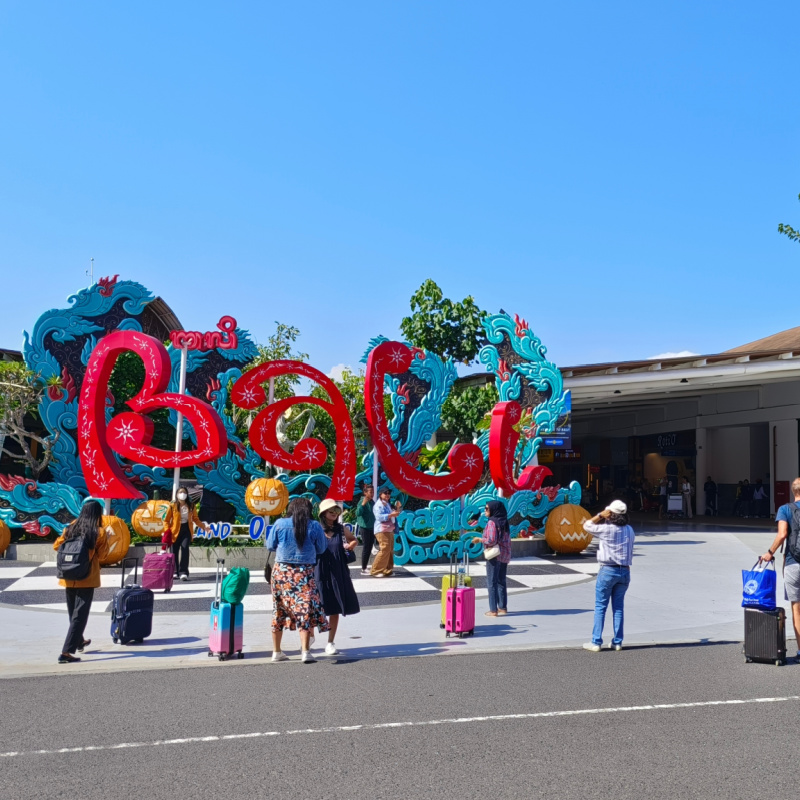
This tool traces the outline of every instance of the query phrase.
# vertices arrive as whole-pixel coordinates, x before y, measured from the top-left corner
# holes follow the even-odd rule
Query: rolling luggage
[[[450,587],[445,590],[445,628],[447,638],[453,633],[461,638],[466,635],[474,635],[475,621],[475,589],[465,584],[468,577],[468,555],[465,551],[463,561],[459,564],[455,553],[451,559],[451,567],[449,577]]]
[[[447,609],[447,592],[451,587],[456,585],[457,581],[457,574],[453,568],[453,560],[457,557],[454,555],[451,559],[451,571],[442,577],[441,610],[441,615],[440,628],[444,629],[446,627]],[[472,577],[468,574],[463,572],[462,577],[463,581],[462,586],[472,587]]]
[[[138,559],[134,558],[123,559],[121,589],[114,594],[112,609],[111,634],[114,643],[126,644],[132,641],[141,642],[151,634],[154,603],[154,596],[152,591],[136,584],[138,573]],[[125,565],[129,562],[134,562],[134,584],[125,586]]]
[[[784,608],[780,607],[773,609],[759,609],[746,607],[744,611],[744,654],[747,663],[755,662],[774,663],[777,667],[786,664],[786,653],[785,612]]]
[[[221,601],[221,594],[222,574],[224,566],[224,559],[217,559],[217,571],[215,585],[215,594],[210,613],[209,657],[217,656],[221,662],[236,653],[239,659],[244,658],[243,649],[243,607],[241,603],[232,604]]]
[[[175,555],[171,552],[153,552],[145,555],[143,562],[142,588],[153,590],[162,590],[166,593],[172,590],[175,570]]]

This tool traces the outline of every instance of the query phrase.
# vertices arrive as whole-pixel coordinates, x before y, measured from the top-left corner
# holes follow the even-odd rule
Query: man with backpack
[[[791,603],[793,623],[798,648],[797,657],[800,661],[800,476],[791,483],[794,502],[786,504],[780,507],[776,515],[776,521],[778,525],[778,532],[769,550],[761,556],[762,560],[768,562],[773,559],[774,555],[784,542],[786,543],[783,574],[786,599]]]

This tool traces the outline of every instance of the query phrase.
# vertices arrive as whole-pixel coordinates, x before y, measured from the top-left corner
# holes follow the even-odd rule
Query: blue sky
[[[800,107],[797,102],[797,2],[538,3],[510,2],[181,3],[158,4],[4,2],[0,7],[0,65],[3,117],[0,133],[0,265],[3,303],[0,347],[20,347],[22,330],[87,282],[83,272],[94,255],[97,275],[115,274],[140,281],[171,304],[187,328],[207,330],[226,312],[264,341],[278,320],[301,328],[300,346],[320,369],[356,363],[372,335],[396,336],[412,292],[430,276],[455,300],[471,293],[481,307],[524,315],[561,366],[679,351],[715,352],[800,324],[793,288],[800,247],[775,232],[779,221],[800,227]]]

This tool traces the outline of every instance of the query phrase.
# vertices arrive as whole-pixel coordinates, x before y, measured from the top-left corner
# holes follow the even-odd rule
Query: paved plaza
[[[357,565],[351,571],[363,608],[361,614],[342,619],[337,641],[339,660],[422,655],[447,655],[543,648],[578,648],[590,637],[594,600],[594,578],[597,568],[592,549],[579,556],[516,559],[509,573],[509,615],[504,618],[486,618],[485,567],[478,561],[471,569],[477,592],[477,627],[474,638],[447,639],[439,626],[439,588],[444,565],[407,565],[394,578],[378,580],[360,576]],[[6,633],[0,644],[0,676],[13,676],[218,665],[207,657],[208,610],[213,594],[213,572],[195,570],[190,583],[177,583],[170,594],[157,593],[152,636],[140,645],[113,645],[109,635],[109,601],[120,579],[120,570],[105,570],[86,634],[93,642],[80,664],[66,666],[55,663],[68,624],[62,591],[57,587],[54,566],[2,561],[0,565],[0,623]],[[750,567],[772,540],[772,527],[720,526],[705,522],[661,523],[649,520],[638,526],[631,585],[626,598],[625,645],[742,641],[741,569]],[[271,599],[262,575],[252,574],[252,589],[245,599],[245,663],[265,661],[271,655],[270,620]],[[296,633],[287,633],[283,649],[299,662],[299,640]],[[236,668],[232,663],[218,666],[219,670]],[[779,571],[779,603],[783,595]]]

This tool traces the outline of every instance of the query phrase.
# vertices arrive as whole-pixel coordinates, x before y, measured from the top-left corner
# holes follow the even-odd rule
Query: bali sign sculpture
[[[180,470],[192,469],[196,483],[231,507],[239,519],[251,518],[254,498],[245,494],[251,481],[269,477],[266,464],[283,470],[277,477],[289,496],[305,495],[317,503],[324,495],[346,504],[357,501],[364,481],[389,487],[402,504],[396,550],[397,563],[416,562],[467,550],[475,556],[481,547],[470,542],[485,502],[500,497],[506,504],[514,536],[541,526],[554,507],[580,501],[579,485],[542,487],[551,470],[534,463],[542,437],[563,427],[570,408],[559,370],[545,358],[546,350],[524,321],[501,314],[488,317],[484,324],[488,342],[478,357],[494,377],[500,400],[492,412],[490,428],[474,442],[454,445],[447,456],[447,472],[437,473],[419,468],[419,452],[440,428],[442,406],[457,377],[453,362],[399,342],[374,338],[365,354],[364,405],[373,449],[359,460],[350,413],[335,383],[315,368],[300,361],[274,360],[244,371],[257,352],[248,332],[238,329],[232,317],[222,317],[214,333],[171,331],[167,348],[144,328],[157,329],[146,309],[155,299],[137,282],[105,280],[71,298],[72,308],[43,314],[25,343],[25,362],[57,389],[46,394],[38,411],[51,434],[59,432],[49,483],[0,474],[0,520],[38,535],[60,530],[75,517],[86,495],[110,500],[115,514],[126,519],[155,489],[174,487]],[[317,438],[304,438],[289,451],[281,434],[286,412],[300,404],[315,406],[330,415],[335,431],[332,475],[322,474],[329,448]],[[145,378],[141,390],[125,402],[131,410],[114,414],[108,381],[121,354],[132,353],[143,361]],[[273,400],[272,381],[287,374],[307,378],[326,392],[328,400],[311,395]],[[177,435],[174,451],[152,446],[153,426],[149,413],[166,408]],[[229,405],[256,414],[249,425],[248,446],[239,436]],[[183,450],[183,425],[193,447]],[[387,393],[393,414],[388,419],[384,404]]]

